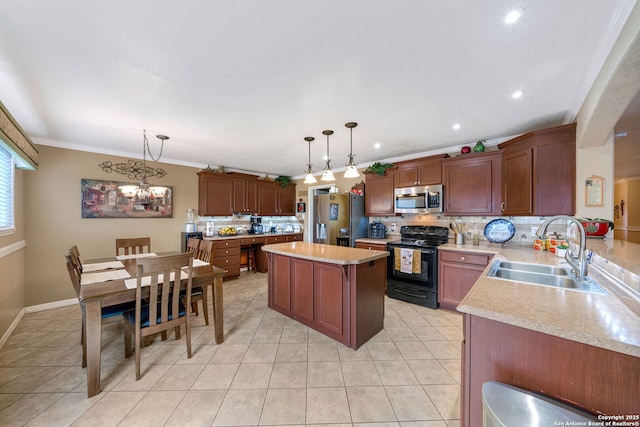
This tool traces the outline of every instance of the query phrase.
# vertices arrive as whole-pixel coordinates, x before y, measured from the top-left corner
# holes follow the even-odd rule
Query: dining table
[[[178,252],[163,252],[155,254],[145,254],[102,258],[83,261],[83,279],[92,276],[98,280],[91,283],[81,284],[78,298],[85,307],[85,328],[87,363],[87,392],[89,398],[100,393],[101,363],[101,350],[102,308],[127,302],[135,301],[136,293],[136,288],[131,286],[131,280],[136,278],[137,256],[161,256],[178,254]],[[209,286],[211,290],[213,313],[215,340],[216,344],[221,344],[224,338],[223,329],[223,282],[224,270],[207,263],[198,263],[193,266],[192,287]],[[92,266],[106,266],[105,270],[88,272]],[[203,310],[207,309],[208,302],[204,301]],[[182,279],[182,285],[186,287],[186,280]]]

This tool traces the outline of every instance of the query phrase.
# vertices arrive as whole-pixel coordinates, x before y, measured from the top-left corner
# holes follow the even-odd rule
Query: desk
[[[86,348],[87,354],[87,388],[88,398],[97,395],[100,391],[101,349],[101,308],[125,302],[135,301],[136,289],[129,289],[125,286],[124,279],[116,280],[89,284],[81,286],[79,298],[81,304],[85,305],[86,316],[85,323]],[[213,312],[216,345],[223,342],[223,280],[224,270],[210,265],[193,267],[192,286],[212,286]],[[126,269],[132,277],[136,277],[136,260],[132,259],[122,260]],[[113,261],[114,257],[84,261],[84,264]],[[159,253],[158,255],[168,255],[177,254],[177,252]]]

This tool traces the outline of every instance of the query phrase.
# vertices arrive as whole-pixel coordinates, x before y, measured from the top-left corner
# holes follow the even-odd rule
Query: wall
[[[16,232],[10,235],[0,237],[0,285],[0,337],[4,337],[6,332],[16,325],[24,307],[25,284],[24,269],[25,251],[24,246],[24,236],[25,224],[23,220],[23,211],[24,175],[31,174],[36,172],[16,169],[15,176],[15,204],[14,208]],[[0,348],[2,344],[0,340]]]
[[[151,250],[155,252],[180,250],[180,232],[184,230],[187,208],[197,208],[197,174],[199,169],[162,163],[157,165],[168,171],[164,179],[148,180],[152,183],[171,185],[174,191],[173,208],[173,218],[143,219],[81,219],[81,199],[80,182],[82,178],[135,182],[124,175],[103,172],[98,165],[104,161],[123,162],[125,158],[43,146],[37,146],[40,153],[40,167],[38,171],[24,173],[24,215],[26,246],[24,268],[25,274],[24,307],[74,298],[76,298],[66,270],[64,256],[72,245],[77,244],[82,260],[116,255],[114,240],[119,237],[151,236]]]

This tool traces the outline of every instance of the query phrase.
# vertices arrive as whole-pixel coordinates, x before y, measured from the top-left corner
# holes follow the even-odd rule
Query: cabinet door
[[[475,266],[449,263],[440,263],[439,268],[439,285],[438,298],[441,308],[453,310],[456,308],[474,284],[479,278],[484,268]]]
[[[418,175],[418,168],[414,166],[410,167],[400,167],[394,171],[395,181],[395,187],[410,187],[415,185],[419,182]]]
[[[247,180],[246,183],[246,205],[245,205],[247,213],[254,214],[258,212],[257,185],[257,181],[253,180]]]
[[[247,180],[242,178],[233,178],[233,208],[234,212],[241,213],[247,213],[246,202]]]
[[[344,341],[346,332],[346,286],[344,282],[344,271],[342,267],[338,265],[316,262],[314,271],[315,297],[315,321],[316,329],[329,336],[342,342]]]
[[[269,272],[271,280],[269,281],[269,285],[271,288],[271,300],[272,308],[285,314],[290,315],[291,313],[291,258],[274,254],[273,253],[271,266],[274,270]]]
[[[501,153],[495,152],[484,154],[473,154],[461,159],[456,158],[450,161],[443,162],[443,175],[445,212],[449,215],[488,215],[500,213],[501,187]]]
[[[442,184],[442,170],[441,161],[437,162],[432,162],[428,163],[418,166],[418,174],[420,185],[425,185]]]
[[[575,141],[571,140],[557,143],[540,144],[535,148],[534,161],[535,168],[534,181],[534,214],[547,216],[563,214],[571,216],[575,214]]]
[[[288,187],[279,189],[279,215],[287,216],[291,216],[295,215],[295,185],[289,185]]]
[[[199,215],[204,216],[229,216],[233,214],[233,180],[221,174],[209,173],[199,173],[198,198],[198,205]]]
[[[279,215],[278,186],[279,184],[274,185],[274,183],[268,182],[258,182],[258,214],[264,216],[274,216]]]
[[[371,174],[367,174],[366,179],[365,204],[365,216],[390,216],[395,215],[394,210],[394,174],[388,172],[383,176],[375,175]]]
[[[311,326],[314,319],[313,305],[314,294],[313,290],[314,286],[313,277],[313,261],[296,258],[291,258],[291,309],[294,319]]]
[[[503,177],[503,195],[502,210],[505,215],[525,215],[532,214],[533,210],[532,201],[533,201],[532,174],[532,150],[528,148],[524,150],[512,152],[505,152],[503,155],[502,167]]]

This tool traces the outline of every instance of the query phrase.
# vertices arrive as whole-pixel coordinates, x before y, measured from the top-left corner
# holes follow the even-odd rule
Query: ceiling
[[[331,128],[330,155],[334,169],[344,168],[349,150],[349,132],[344,123],[359,122],[353,133],[353,150],[360,165],[380,160],[398,160],[417,155],[450,152],[484,138],[492,143],[523,132],[572,122],[636,0],[594,1],[572,0],[554,1],[512,0],[470,1],[295,0],[197,1],[138,0],[131,1],[64,0],[4,0],[0,24],[0,99],[36,144],[142,158],[143,129],[147,130],[153,155],[160,151],[156,134],[169,135],[161,161],[199,167],[223,165],[228,169],[297,177],[304,174],[308,156],[306,136],[316,137],[311,146],[311,160],[317,173],[322,169],[327,140],[321,131]],[[524,8],[522,19],[510,25],[504,23],[505,14],[515,8]],[[511,98],[517,89],[523,94],[519,99]]]

